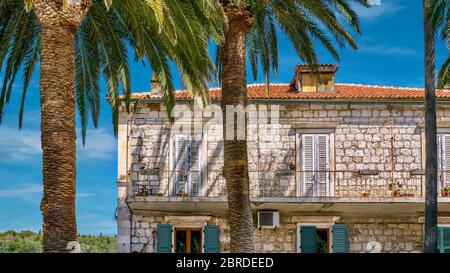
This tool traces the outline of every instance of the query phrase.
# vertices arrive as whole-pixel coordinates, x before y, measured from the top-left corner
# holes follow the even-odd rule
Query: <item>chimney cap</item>
[[[318,72],[321,73],[333,73],[337,72],[339,68],[337,65],[333,64],[318,64],[317,67]],[[297,65],[295,69],[296,74],[299,73],[309,73],[313,72],[313,65],[303,64],[299,65]]]
[[[150,91],[152,95],[158,96],[162,96],[163,91],[161,86],[155,75],[156,74],[153,74],[151,80],[151,89]]]

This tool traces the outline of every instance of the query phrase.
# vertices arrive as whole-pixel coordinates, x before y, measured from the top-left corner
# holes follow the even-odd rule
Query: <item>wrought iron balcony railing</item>
[[[276,171],[249,171],[251,197],[256,198],[261,197],[284,198],[359,198],[370,199],[423,197],[425,189],[425,177],[423,171],[374,171],[370,170],[354,171],[305,171],[280,170]],[[181,171],[177,172],[167,171],[139,174],[136,179],[129,179],[129,197],[143,197],[147,196],[162,197],[215,197],[226,196],[226,182],[219,172],[211,172],[207,174],[191,171]],[[450,197],[450,171],[439,171],[438,192],[439,197]]]

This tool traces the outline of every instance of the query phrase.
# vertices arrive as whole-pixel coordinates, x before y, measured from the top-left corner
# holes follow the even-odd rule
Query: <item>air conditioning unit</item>
[[[280,221],[279,212],[277,211],[258,211],[257,214],[257,227],[259,228],[263,228],[274,229],[279,227],[280,225]]]

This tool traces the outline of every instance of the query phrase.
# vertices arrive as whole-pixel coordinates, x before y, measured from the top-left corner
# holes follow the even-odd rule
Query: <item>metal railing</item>
[[[249,171],[251,197],[264,197],[285,198],[300,197],[323,198],[369,198],[373,199],[392,198],[423,197],[425,189],[425,177],[423,171],[375,171],[371,170],[351,171],[308,171],[279,170],[275,171]],[[157,196],[164,197],[215,197],[226,196],[226,183],[219,171],[211,172],[207,174],[194,171],[179,173],[166,170],[152,173],[139,174],[136,179],[130,181],[129,196],[134,197]],[[438,194],[442,197],[450,197],[450,171],[439,171]]]

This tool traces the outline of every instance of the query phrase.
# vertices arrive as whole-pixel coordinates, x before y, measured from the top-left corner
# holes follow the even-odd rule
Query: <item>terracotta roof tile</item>
[[[265,84],[248,85],[248,98],[262,100],[389,100],[400,100],[404,99],[419,100],[424,98],[424,91],[420,88],[410,88],[383,86],[362,85],[354,84],[335,84],[334,92],[324,93],[304,93],[291,91],[289,84],[271,84],[267,95],[265,92]],[[148,99],[153,100],[161,99],[161,97],[152,95],[149,93],[133,93],[131,99]],[[441,89],[436,91],[436,98],[443,100],[450,100],[450,89]],[[175,91],[176,100],[189,100],[193,97],[185,90]],[[221,93],[221,88],[210,88],[209,95],[211,100],[216,100],[220,99]]]

